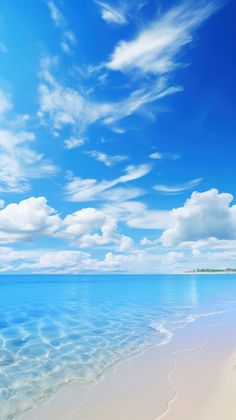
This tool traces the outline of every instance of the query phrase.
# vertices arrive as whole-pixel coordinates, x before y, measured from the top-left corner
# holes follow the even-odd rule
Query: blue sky
[[[236,121],[235,117],[236,61],[235,47],[236,31],[234,20],[236,9],[234,1],[170,1],[132,0],[128,1],[72,0],[22,0],[20,8],[17,3],[2,0],[0,10],[0,271],[5,272],[47,272],[51,273],[116,272],[180,272],[199,267],[233,267],[236,256],[235,153]]]

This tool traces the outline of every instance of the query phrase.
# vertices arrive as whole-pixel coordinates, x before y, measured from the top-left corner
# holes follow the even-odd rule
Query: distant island
[[[219,269],[203,268],[197,268],[197,269],[186,272],[189,273],[234,273],[236,272],[236,268],[231,268]]]

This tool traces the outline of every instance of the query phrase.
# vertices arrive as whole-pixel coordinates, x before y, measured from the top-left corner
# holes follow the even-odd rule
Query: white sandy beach
[[[184,420],[235,420],[236,416],[235,398],[236,390],[236,332],[234,328],[235,312],[230,312],[201,318],[177,331],[171,343],[158,347],[151,347],[142,354],[122,363],[89,391],[74,383],[60,389],[58,393],[49,401],[37,409],[24,414],[20,419],[25,420],[36,420],[40,419],[53,420],[79,419],[84,420]]]

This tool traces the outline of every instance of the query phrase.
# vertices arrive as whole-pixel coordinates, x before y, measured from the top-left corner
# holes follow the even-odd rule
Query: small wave
[[[228,310],[219,310],[221,311],[216,311],[201,313],[193,313],[188,315],[184,318],[182,320],[174,321],[173,320],[174,330],[176,330],[181,329],[185,327],[189,324],[194,322],[198,319],[201,318],[208,317],[224,313],[228,312]]]
[[[160,346],[168,343],[172,340],[174,333],[175,330],[184,328],[184,327],[200,318],[208,317],[220,314],[227,312],[227,310],[222,310],[220,311],[216,311],[201,313],[196,313],[190,314],[187,316],[182,320],[176,321],[172,321],[173,331],[173,332],[169,329],[161,322],[154,321],[150,323],[150,327],[158,333],[163,337],[164,337],[162,341],[159,344]]]
[[[184,322],[188,323],[187,324],[195,321],[200,318],[208,317],[220,314],[227,312],[227,310],[223,310],[219,311],[215,311],[202,313],[196,314],[198,313],[188,315],[185,319]]]
[[[168,343],[172,340],[173,334],[172,332],[163,325],[163,323],[159,322],[157,322],[153,321],[152,323],[151,321],[150,327],[162,336],[164,337],[162,341],[161,341],[159,345],[164,345]]]

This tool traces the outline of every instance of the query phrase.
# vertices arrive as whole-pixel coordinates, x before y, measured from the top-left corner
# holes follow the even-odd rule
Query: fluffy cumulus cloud
[[[193,254],[185,252],[185,250],[164,252],[156,246],[147,250],[133,249],[129,251],[122,252],[106,252],[105,255],[99,258],[92,256],[90,252],[84,252],[77,249],[63,249],[59,250],[53,249],[23,250],[15,250],[9,247],[0,247],[0,272],[8,272],[53,273],[69,273],[73,274],[94,272],[97,273],[107,272],[142,273],[180,273],[200,267],[218,268],[233,267],[236,258],[235,243],[234,248],[228,249],[223,247],[218,250],[209,250],[194,252]]]
[[[0,249],[0,272],[17,272],[52,273],[78,273],[90,271],[93,271],[99,262],[95,259],[92,259],[89,254],[76,249],[71,250],[65,249],[58,250],[52,249],[22,250],[15,250],[10,247],[2,246]]]
[[[73,249],[71,250],[53,250],[48,249],[33,251],[15,251],[11,248],[7,247],[0,247],[0,260],[1,266],[0,271],[44,273],[71,273],[71,274],[91,272],[128,272],[134,273],[151,272],[163,272],[163,267],[165,272],[170,272],[170,264],[166,265],[171,259],[172,267],[182,259],[181,253],[168,253],[166,256],[159,253],[152,254],[141,250],[134,250],[129,253],[117,252],[119,253],[107,252],[104,257],[98,258],[92,257],[89,253]]]
[[[202,193],[196,192],[195,191],[182,207],[171,210],[172,221],[170,227],[165,230],[160,239],[165,246],[172,246],[185,241],[197,241],[202,239],[215,238],[219,240],[225,239],[228,240],[236,239],[236,205],[230,205],[234,197],[228,193],[219,193],[217,189],[212,189]]]
[[[117,220],[114,216],[107,214],[103,211],[92,208],[85,208],[71,214],[66,215],[64,219],[60,217],[57,211],[48,205],[45,197],[31,197],[16,203],[12,203],[7,205],[0,210],[0,244],[12,243],[36,240],[43,236],[64,239],[71,244],[75,244],[82,248],[93,248],[99,246],[113,246],[118,250],[123,251],[130,248],[133,242],[131,238],[121,233],[118,228]]]
[[[200,193],[195,191],[182,207],[168,212],[148,209],[144,204],[135,201],[125,202],[115,205],[107,204],[100,210],[90,207],[79,210],[65,216],[61,217],[56,210],[49,206],[44,197],[33,197],[19,202],[6,205],[0,210],[0,271],[69,273],[92,272],[181,272],[200,267],[224,268],[233,265],[236,257],[235,245],[236,241],[236,205],[232,205],[233,195],[226,193],[220,193],[215,189]],[[49,237],[60,242],[60,249],[17,249],[11,248],[3,244],[36,240],[41,237]],[[144,237],[139,243],[135,242],[128,236],[123,234],[119,227],[125,223],[134,228],[152,228],[152,238]],[[93,252],[98,247],[102,248],[98,258]],[[156,233],[158,229],[164,230],[160,238]],[[64,242],[68,243],[66,251]]]
[[[5,243],[18,242],[35,239],[41,236],[52,236],[60,226],[61,221],[60,218],[54,209],[48,205],[46,199],[43,197],[30,197],[30,198],[23,200],[18,203],[12,203],[0,210],[0,242]]]
[[[82,247],[87,248],[102,245],[114,244],[120,250],[124,250],[130,248],[132,244],[132,239],[119,233],[116,219],[102,211],[91,208],[85,208],[67,216],[64,221],[65,228],[63,231],[63,236],[67,238],[73,243],[77,243]]]
[[[90,261],[89,254],[76,250],[62,250],[58,251],[54,250],[46,250],[38,253],[38,255],[28,257],[27,252],[24,257],[23,262],[19,263],[18,270],[23,271],[37,272],[44,273],[78,273],[86,271],[88,269]]]

